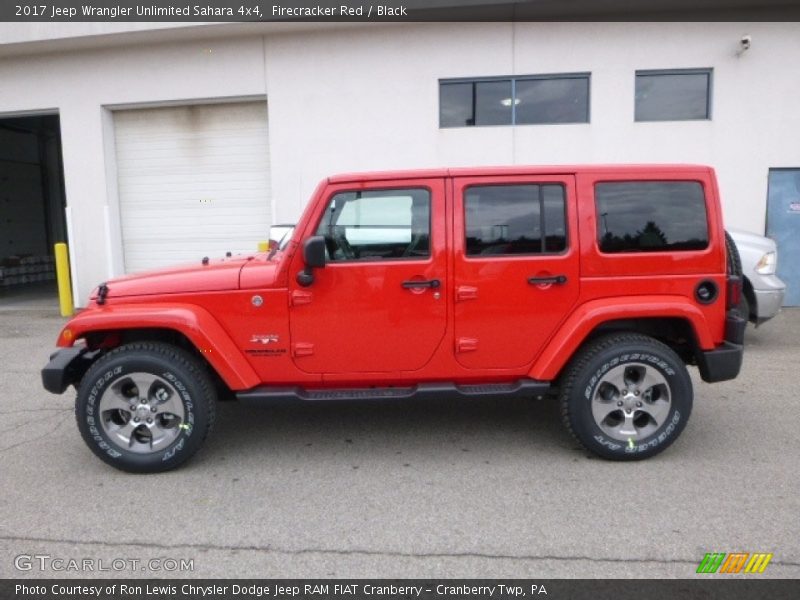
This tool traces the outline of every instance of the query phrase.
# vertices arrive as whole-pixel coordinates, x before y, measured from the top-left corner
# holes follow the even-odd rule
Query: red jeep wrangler
[[[333,176],[320,184],[290,239],[271,250],[120,278],[98,286],[85,309],[66,324],[42,376],[45,389],[62,394],[71,383],[77,387],[76,414],[79,430],[92,451],[108,463],[123,470],[153,472],[175,467],[196,453],[213,424],[217,394],[232,394],[239,398],[307,400],[507,397],[558,395],[565,424],[584,447],[602,457],[622,460],[648,458],[669,446],[686,426],[694,395],[686,365],[696,365],[707,383],[734,378],[741,367],[745,321],[737,311],[742,283],[735,246],[726,240],[714,171],[704,166],[485,167]]]

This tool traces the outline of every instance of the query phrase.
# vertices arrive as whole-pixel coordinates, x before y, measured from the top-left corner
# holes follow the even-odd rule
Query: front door
[[[769,171],[767,229],[767,236],[775,240],[778,248],[778,266],[777,275],[786,283],[785,306],[800,306],[800,262],[796,259],[800,254],[800,169],[774,169]]]
[[[465,367],[475,369],[522,367],[531,363],[576,302],[579,290],[579,269],[575,201],[575,181],[572,175],[502,178],[490,177],[460,178],[455,180],[454,242],[455,252],[454,286],[455,318],[455,349],[457,360]]]
[[[327,266],[314,270],[314,283],[304,288],[294,280],[295,273],[303,267],[302,256],[294,257],[290,278],[290,317],[293,358],[298,368],[309,373],[334,374],[415,371],[425,366],[444,339],[447,314],[447,270],[444,210],[445,206],[444,183],[442,179],[375,182],[355,185],[341,184],[328,188],[324,212],[316,214],[314,227],[304,232],[305,237],[318,234],[326,238]]]

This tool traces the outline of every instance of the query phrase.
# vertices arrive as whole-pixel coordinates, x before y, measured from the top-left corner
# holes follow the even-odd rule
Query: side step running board
[[[264,386],[236,393],[237,398],[243,400],[289,400],[312,401],[345,400],[435,399],[444,398],[520,398],[540,396],[552,391],[550,383],[528,379],[521,379],[515,382],[491,384],[467,384],[461,385],[450,383],[425,383],[409,387],[388,387],[325,389],[307,389],[299,387],[280,387]]]

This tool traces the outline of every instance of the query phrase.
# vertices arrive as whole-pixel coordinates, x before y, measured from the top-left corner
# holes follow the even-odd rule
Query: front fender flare
[[[240,350],[216,319],[204,308],[189,304],[153,304],[108,305],[101,308],[91,308],[80,313],[68,322],[59,336],[57,346],[70,347],[75,341],[94,331],[112,331],[155,328],[177,331],[188,339],[232,390],[249,389],[259,384],[260,380]]]
[[[695,334],[696,340],[701,349],[712,349],[715,345],[705,317],[699,308],[683,296],[650,295],[616,299],[608,298],[591,301],[577,307],[552,337],[529,371],[529,376],[535,380],[550,381],[555,379],[563,368],[594,329],[603,323],[619,319],[646,318],[680,318],[689,322]]]

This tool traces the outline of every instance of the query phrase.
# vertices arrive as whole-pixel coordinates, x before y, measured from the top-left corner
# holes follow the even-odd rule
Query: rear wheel
[[[567,369],[561,389],[561,406],[564,423],[578,441],[588,450],[604,458],[616,460],[638,460],[658,454],[675,441],[685,426],[692,409],[693,395],[691,380],[683,362],[669,347],[650,337],[637,334],[613,334],[593,341],[579,353]]]
[[[190,458],[201,446],[213,423],[215,394],[212,382],[200,362],[183,350],[163,343],[134,343],[119,347],[101,358],[88,371],[81,382],[76,400],[76,417],[79,429],[87,445],[100,458],[118,469],[134,472],[157,472],[172,469]]]

